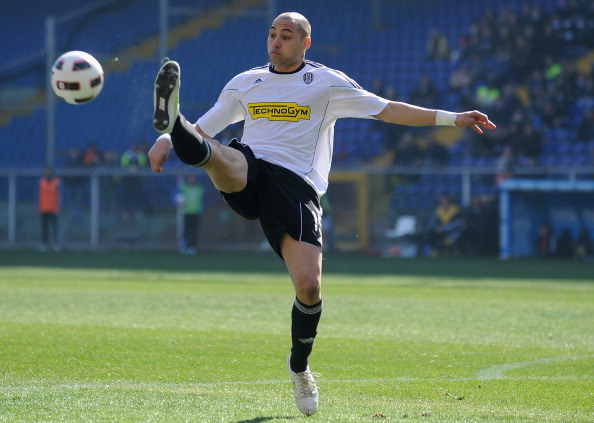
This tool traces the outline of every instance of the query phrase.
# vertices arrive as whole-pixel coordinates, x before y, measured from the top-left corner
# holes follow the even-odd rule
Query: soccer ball
[[[102,67],[98,61],[91,55],[85,52],[79,51],[70,51],[61,55],[56,61],[52,67],[51,81],[52,87],[56,95],[64,100],[68,103],[78,105],[87,103],[97,97],[103,88],[104,74]]]

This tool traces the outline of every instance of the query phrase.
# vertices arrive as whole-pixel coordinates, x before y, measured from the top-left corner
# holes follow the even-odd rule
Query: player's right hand
[[[158,138],[155,143],[151,148],[148,153],[148,158],[151,165],[151,170],[160,174],[163,170],[163,165],[168,158],[170,153],[170,149],[168,140],[160,138]]]

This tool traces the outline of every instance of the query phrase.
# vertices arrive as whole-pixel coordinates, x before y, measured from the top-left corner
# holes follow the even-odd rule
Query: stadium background
[[[536,255],[533,241],[542,222],[550,222],[556,235],[568,226],[574,238],[583,227],[594,233],[594,214],[591,202],[594,148],[592,64],[594,60],[594,10],[590,1],[491,1],[487,10],[483,2],[457,0],[375,1],[206,1],[168,0],[168,57],[180,62],[184,72],[181,106],[187,116],[199,116],[214,102],[228,78],[246,69],[267,62],[265,34],[272,17],[283,10],[298,10],[312,22],[314,41],[307,58],[344,71],[366,88],[392,98],[430,107],[457,110],[476,108],[486,111],[499,126],[493,135],[478,137],[470,131],[436,128],[406,130],[359,120],[338,121],[330,196],[337,248],[402,256],[408,245],[385,236],[400,215],[413,215],[418,223],[413,255],[431,255],[422,239],[440,195],[449,194],[465,209],[480,216],[479,238],[469,245],[460,245],[451,253],[495,256],[499,255],[500,178],[580,182],[580,191],[572,190],[570,199],[551,190],[530,189],[528,200],[521,201],[521,219],[511,228],[519,246],[510,255]],[[173,158],[165,175],[154,176],[147,170],[121,168],[119,157],[133,145],[146,149],[156,137],[151,124],[153,79],[161,61],[159,1],[102,0],[80,7],[80,2],[65,0],[55,4],[22,0],[4,4],[0,28],[4,47],[0,52],[0,244],[9,248],[37,246],[40,237],[35,195],[39,178],[48,160],[64,183],[63,209],[60,219],[63,248],[81,249],[122,248],[177,248],[180,216],[174,201],[177,188],[189,170]],[[46,43],[48,15],[55,18],[55,53],[80,49],[97,56],[107,74],[102,96],[82,108],[55,102],[53,145],[48,145]],[[244,221],[231,213],[213,189],[209,188],[200,245],[204,248],[259,249],[264,241],[257,223]],[[432,30],[445,37],[449,48],[447,57],[428,57],[427,44]],[[73,166],[68,157],[72,151],[84,152],[94,146],[102,159],[88,166]],[[418,147],[419,158],[402,162],[404,138]],[[465,68],[471,73],[467,87],[453,88],[451,78]],[[503,166],[502,157],[507,144],[515,151],[513,167]],[[422,77],[432,82],[436,92],[416,90]],[[223,141],[241,132],[240,126],[218,136]],[[532,126],[537,136],[522,132],[525,126]],[[445,148],[429,148],[434,143]]]

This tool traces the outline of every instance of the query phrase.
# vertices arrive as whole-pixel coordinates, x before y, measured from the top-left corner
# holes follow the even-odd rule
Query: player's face
[[[277,71],[284,72],[290,72],[298,68],[304,60],[305,51],[309,46],[311,41],[310,37],[302,38],[294,21],[287,19],[280,19],[274,21],[270,29],[267,44],[270,60]]]

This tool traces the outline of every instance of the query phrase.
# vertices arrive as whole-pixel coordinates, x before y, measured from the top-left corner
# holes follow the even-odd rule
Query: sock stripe
[[[297,299],[295,299],[295,307],[301,312],[305,314],[311,315],[320,313],[322,310],[322,301],[321,301],[317,304],[313,306],[308,306],[303,304]]]
[[[197,167],[200,167],[207,163],[209,160],[211,156],[211,149],[209,143],[206,139],[203,138],[203,143],[206,145],[207,149],[207,153],[204,159],[199,163],[193,166]]]

